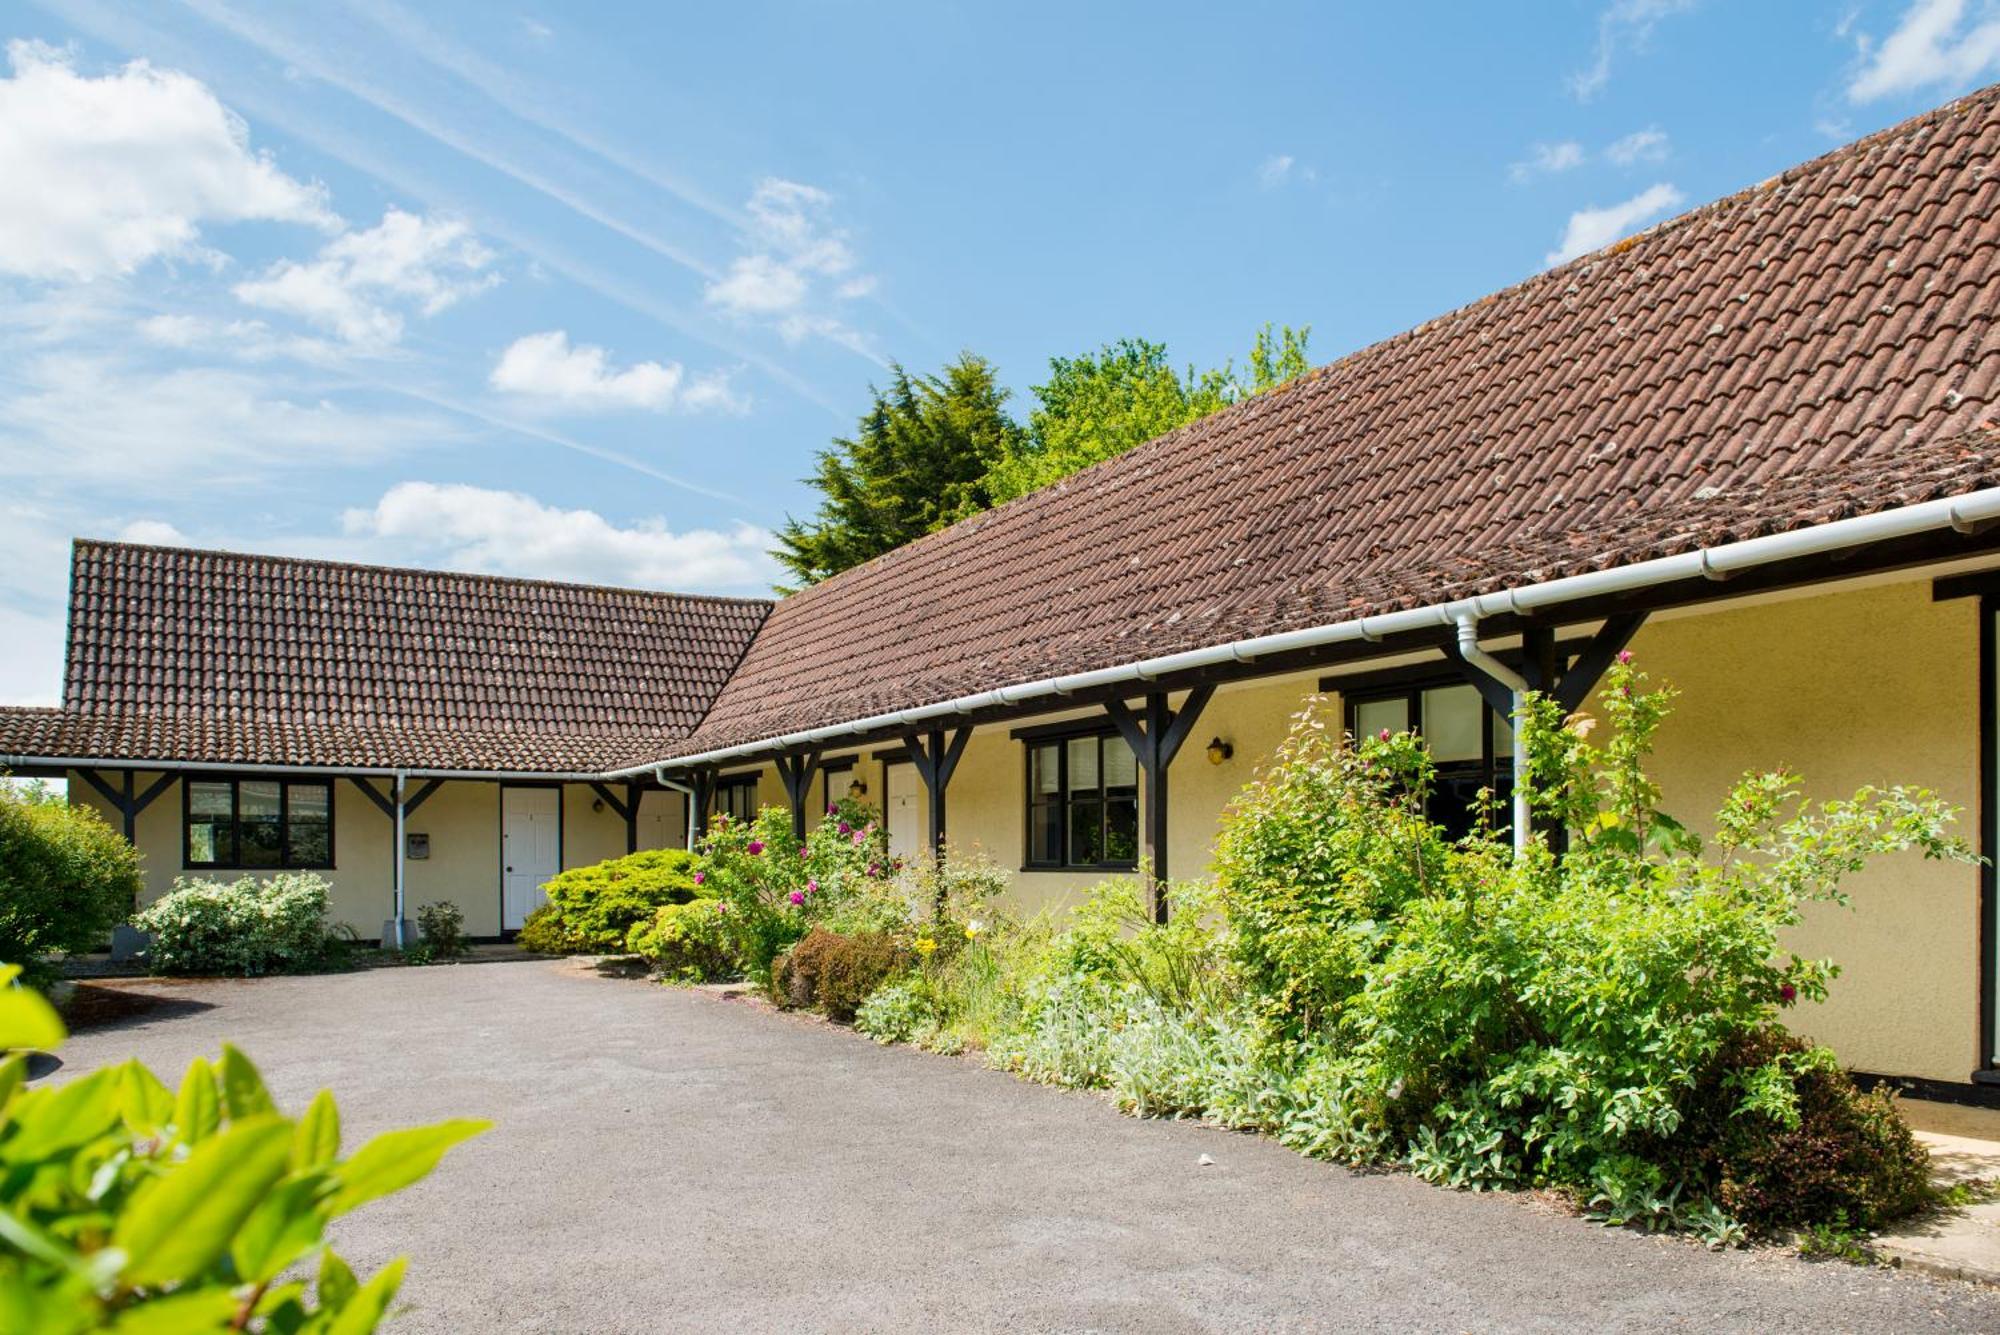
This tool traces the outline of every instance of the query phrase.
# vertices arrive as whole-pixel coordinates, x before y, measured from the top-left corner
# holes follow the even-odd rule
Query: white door
[[[684,794],[671,790],[641,789],[637,847],[641,850],[685,848],[685,834],[686,799]]]
[[[560,871],[560,789],[551,788],[506,787],[502,789],[503,930],[518,930],[529,913],[547,902],[542,886]]]
[[[885,826],[891,854],[908,858],[920,853],[925,848],[926,804],[925,790],[913,764],[900,763],[887,766],[885,785]]]

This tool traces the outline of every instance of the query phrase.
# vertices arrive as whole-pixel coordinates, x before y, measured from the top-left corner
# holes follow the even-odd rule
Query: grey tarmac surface
[[[565,963],[527,960],[246,982],[116,983],[173,999],[158,1011],[73,1037],[57,1080],[136,1054],[166,1074],[230,1038],[259,1062],[282,1105],[295,1111],[322,1085],[338,1093],[350,1148],[377,1130],[460,1115],[491,1117],[497,1130],[452,1153],[431,1179],[341,1222],[336,1243],[361,1269],[411,1254],[396,1332],[733,1330],[1654,1330],[1861,1331],[2000,1330],[2000,1291],[1764,1251],[1715,1255],[1678,1241],[1604,1230],[1515,1198],[1448,1193],[1400,1174],[1362,1174],[1301,1158],[1270,1142],[1191,1124],[1127,1119],[1100,1098],[1034,1086],[969,1062],[880,1047],[852,1033],[713,995],[597,977]]]

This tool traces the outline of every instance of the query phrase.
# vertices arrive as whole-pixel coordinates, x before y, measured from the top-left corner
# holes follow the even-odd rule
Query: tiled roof
[[[1057,675],[1456,597],[1994,483],[1994,438],[1980,430],[2000,388],[2000,87],[1985,90],[1502,292],[781,601],[700,727],[673,750],[684,755]]]
[[[770,603],[80,540],[74,547],[64,708],[0,713],[0,754],[537,771],[593,771],[647,743],[662,749],[695,727],[768,612]]]

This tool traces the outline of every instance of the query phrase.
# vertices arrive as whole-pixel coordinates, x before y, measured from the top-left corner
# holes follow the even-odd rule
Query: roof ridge
[[[767,616],[775,600],[530,577],[500,575],[491,573],[369,563],[236,550],[77,537],[72,544],[74,554],[85,549],[139,551],[207,558],[224,558],[278,565],[449,579],[517,587],[538,587],[627,595],[651,599],[702,602],[733,606],[762,608]]]
[[[1046,504],[1080,481],[1119,467],[1141,467],[1129,460],[1167,452],[1169,444],[1193,429],[1251,413],[1253,405],[1266,405],[1338,371],[1485,307],[1556,284],[1561,276],[1588,268],[1609,256],[1622,255],[1642,240],[1663,235],[1770,191],[1961,114],[1977,103],[2000,101],[2000,83],[1994,83],[1844,144],[1741,189],[1707,201],[1563,263],[1539,271],[1351,351],[1266,390],[1248,396],[1038,488],[909,541],[778,600],[774,607],[804,599],[813,593],[931,544],[948,534],[974,531],[996,515],[1020,511],[1039,498]]]

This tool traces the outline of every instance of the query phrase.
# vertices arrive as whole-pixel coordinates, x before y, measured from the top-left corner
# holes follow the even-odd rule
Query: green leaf
[[[118,1069],[107,1068],[58,1088],[32,1091],[18,1100],[10,1114],[16,1133],[0,1147],[0,1156],[17,1163],[37,1160],[83,1144],[103,1134],[116,1123],[118,1115]]]
[[[358,1282],[350,1267],[329,1247],[322,1255],[317,1284],[318,1299],[322,1308],[329,1311],[338,1311],[352,1301],[359,1289]]]
[[[112,1242],[128,1256],[122,1276],[132,1284],[156,1284],[188,1279],[201,1274],[220,1257],[241,1225],[286,1170],[292,1127],[286,1120],[271,1115],[240,1122],[197,1146],[187,1159],[140,1191],[117,1224]]]
[[[175,1109],[175,1097],[160,1080],[137,1059],[133,1057],[120,1067],[120,1110],[126,1126],[137,1135],[150,1135],[172,1120]]]
[[[399,1257],[384,1267],[345,1304],[328,1330],[330,1335],[366,1335],[378,1327],[398,1289],[407,1265],[407,1258]]]
[[[328,1207],[335,1218],[364,1203],[406,1187],[427,1175],[449,1148],[491,1128],[490,1121],[457,1118],[430,1126],[387,1132],[372,1139],[351,1158],[334,1170],[334,1179],[339,1184]]]
[[[214,1069],[205,1059],[197,1057],[191,1064],[179,1090],[174,1115],[174,1121],[180,1140],[191,1145],[198,1144],[214,1134],[220,1123],[220,1110]]]
[[[115,1335],[205,1335],[225,1328],[237,1312],[238,1300],[228,1287],[216,1285],[190,1290],[180,1290],[168,1296],[153,1298],[124,1310],[105,1329]]]
[[[241,1120],[276,1112],[275,1105],[255,1065],[239,1050],[225,1042],[220,1063],[224,1102],[231,1120]]]
[[[340,1123],[338,1109],[331,1091],[323,1089],[315,1097],[297,1126],[292,1151],[292,1164],[295,1171],[329,1166],[338,1157],[340,1146]]]
[[[322,1240],[326,1219],[315,1203],[323,1182],[319,1173],[284,1180],[261,1201],[237,1231],[230,1250],[239,1278],[250,1283],[267,1283]]]
[[[30,989],[11,984],[0,986],[0,1049],[21,1050],[52,1050],[60,1046],[68,1034],[54,1008],[44,997]],[[18,966],[4,966],[17,973]]]
[[[26,1084],[26,1057],[22,1054],[16,1054],[0,1062],[0,1113],[4,1111]]]

